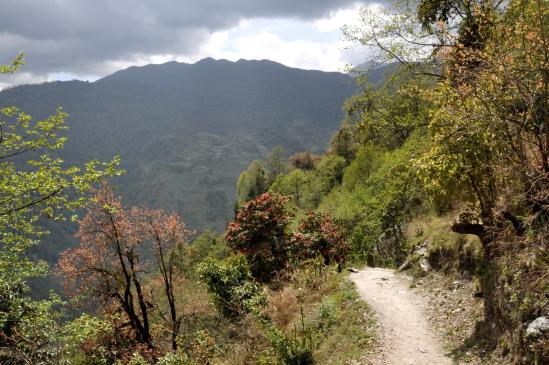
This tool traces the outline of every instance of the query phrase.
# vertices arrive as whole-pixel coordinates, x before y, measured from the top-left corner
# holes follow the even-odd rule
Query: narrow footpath
[[[379,321],[382,337],[380,341],[382,346],[378,354],[373,357],[368,364],[375,365],[449,365],[453,363],[450,357],[446,356],[438,336],[431,330],[424,309],[427,304],[424,299],[414,294],[409,287],[409,282],[402,278],[395,275],[394,270],[379,268],[366,268],[356,273],[351,273],[350,278],[356,285],[360,295],[373,309],[376,313]]]

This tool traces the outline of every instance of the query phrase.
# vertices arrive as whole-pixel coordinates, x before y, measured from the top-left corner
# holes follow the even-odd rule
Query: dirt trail
[[[405,279],[394,275],[394,270],[378,268],[365,268],[357,273],[353,273],[349,276],[355,283],[362,299],[369,303],[377,314],[380,323],[382,339],[381,338],[382,347],[381,352],[371,359],[369,364],[376,365],[452,365],[452,360],[446,356],[436,335],[430,328],[424,310],[426,304],[422,298],[412,293],[409,287],[409,283]]]

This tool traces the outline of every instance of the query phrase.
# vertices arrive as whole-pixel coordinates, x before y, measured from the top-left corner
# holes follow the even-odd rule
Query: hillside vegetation
[[[238,183],[263,180],[248,178],[254,174],[266,177],[265,189],[290,196],[296,217],[305,217],[312,210],[330,217],[341,226],[351,248],[349,256],[358,262],[413,270],[417,276],[433,268],[447,275],[477,282],[479,286],[476,295],[483,297],[484,316],[467,343],[484,354],[491,353],[503,363],[545,363],[548,359],[548,330],[533,330],[534,324],[548,322],[548,232],[549,146],[547,5],[537,1],[517,1],[506,4],[446,2],[422,1],[414,11],[404,6],[383,16],[363,10],[364,26],[345,28],[348,39],[377,49],[381,58],[401,65],[383,86],[373,86],[365,80],[359,80],[360,91],[345,103],[346,118],[325,154],[320,156],[306,152],[290,156],[288,168],[281,173],[273,173],[272,156],[263,163],[253,163]],[[238,201],[244,201],[261,188],[238,189]]]
[[[47,132],[63,130],[64,113],[34,124],[15,109],[1,109],[7,125],[14,125],[3,147],[26,153],[26,139],[18,135],[37,136],[31,147],[43,153],[42,162],[30,161],[26,170],[9,160],[0,166],[7,176],[32,176],[31,180],[8,178],[0,186],[4,199],[0,217],[3,239],[10,243],[1,254],[0,362],[10,364],[258,364],[267,365],[352,364],[369,361],[367,353],[375,350],[379,341],[374,315],[344,275],[348,263],[398,268],[417,276],[414,285],[455,280],[453,295],[436,296],[442,289],[433,290],[433,301],[450,308],[446,318],[455,322],[445,330],[455,361],[470,361],[477,353],[477,363],[542,364],[549,362],[549,252],[549,110],[548,8],[542,1],[474,2],[423,0],[415,6],[402,6],[380,13],[362,9],[362,25],[343,29],[346,37],[361,46],[373,47],[380,59],[390,64],[391,75],[373,85],[366,74],[357,80],[358,91],[344,102],[344,119],[325,150],[304,144],[300,150],[272,140],[272,151],[243,166],[236,184],[232,218],[222,235],[208,230],[195,237],[179,214],[149,207],[132,195],[129,206],[104,177],[121,173],[112,164],[89,163],[85,169],[61,169],[64,161],[49,159],[45,154],[63,147],[64,140]],[[63,278],[70,303],[84,310],[82,316],[65,316],[66,305],[57,296],[38,301],[28,296],[27,280],[47,273],[46,265],[28,260],[28,251],[44,234],[37,223],[46,218],[64,219],[64,209],[82,209],[78,222],[77,245],[64,251],[55,271]],[[216,84],[217,97],[237,95],[240,102],[228,103],[223,115],[257,101],[252,96],[279,101],[284,107],[306,111],[309,95],[288,81],[295,88],[282,96],[262,87],[244,97],[224,84]],[[293,138],[327,132],[328,128],[302,130],[295,119],[281,126],[267,123],[261,133],[285,128]],[[171,65],[146,67],[143,79],[153,99],[155,83]],[[134,67],[96,83],[133,84]],[[239,137],[249,135],[251,119],[239,126],[225,126]],[[249,82],[262,76],[229,73],[223,76]],[[177,147],[159,143],[149,152],[178,151]],[[456,297],[461,288],[475,288],[475,297]],[[127,179],[135,179],[139,166],[127,165]],[[164,168],[159,162],[147,170],[155,175]],[[14,64],[1,69],[13,73],[20,64],[20,57]],[[332,99],[331,84],[319,90]],[[205,60],[200,67],[213,62],[219,68],[229,64]],[[185,80],[169,80],[174,89]],[[115,135],[102,136],[112,144]],[[207,92],[197,86],[195,95]],[[320,118],[323,109],[312,112]]]
[[[0,107],[17,105],[35,118],[45,118],[61,105],[66,115],[65,147],[54,154],[70,164],[80,165],[93,158],[107,160],[120,155],[120,168],[127,172],[114,182],[130,204],[143,204],[179,213],[191,229],[200,231],[209,228],[222,232],[233,213],[234,185],[239,173],[253,160],[263,158],[275,145],[283,145],[288,151],[311,150],[320,152],[338,127],[342,114],[341,103],[355,91],[353,79],[347,74],[293,69],[271,61],[233,61],[208,59],[191,64],[173,62],[126,69],[94,82],[69,81],[20,86],[0,91]],[[52,264],[57,262],[60,252],[77,244],[73,236],[77,227],[69,223],[44,222],[51,235],[43,237],[43,245],[32,248],[34,257]],[[50,278],[33,285],[35,293],[43,298],[51,288],[60,288],[57,280]]]

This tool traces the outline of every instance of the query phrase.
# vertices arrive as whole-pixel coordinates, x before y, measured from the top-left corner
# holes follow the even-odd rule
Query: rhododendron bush
[[[335,262],[338,264],[338,269],[341,270],[341,265],[345,260],[351,247],[347,243],[343,227],[336,223],[330,215],[314,212],[308,212],[306,218],[301,222],[296,231],[291,238],[291,245],[298,259],[322,257],[326,265]]]
[[[271,192],[267,192],[248,202],[238,211],[235,221],[229,223],[226,238],[227,245],[234,250],[246,255],[253,276],[258,280],[264,282],[268,281],[286,267],[288,259],[288,236],[286,232],[286,228],[291,218],[285,206],[289,198]]]
[[[256,279],[265,282],[270,280],[286,268],[290,257],[297,263],[304,259],[322,257],[326,265],[335,262],[340,267],[345,260],[350,247],[347,243],[343,228],[335,222],[331,216],[310,211],[294,233],[290,233],[287,229],[291,216],[286,208],[288,198],[271,192],[267,192],[248,202],[238,211],[235,221],[230,222],[226,236],[227,244],[234,250],[246,255],[253,275]]]

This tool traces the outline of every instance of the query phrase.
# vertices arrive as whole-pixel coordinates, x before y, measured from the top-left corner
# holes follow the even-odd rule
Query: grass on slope
[[[368,305],[360,299],[352,283],[345,273],[338,273],[334,265],[327,267],[317,260],[312,260],[293,272],[288,278],[263,289],[268,303],[261,310],[260,317],[265,318],[291,342],[311,351],[316,365],[345,365],[361,360],[374,346],[376,322]],[[192,364],[229,365],[259,364],[264,365],[294,365],[282,360],[271,340],[269,331],[264,328],[255,316],[250,314],[241,318],[225,318],[215,309],[207,292],[206,286],[193,271],[197,263],[208,257],[219,259],[226,256],[227,249],[222,240],[212,232],[207,232],[200,236],[187,248],[181,264],[185,279],[180,281],[176,294],[180,313],[185,316],[180,333],[180,343],[190,356]],[[170,344],[167,336],[162,342]],[[156,323],[160,323],[161,318],[155,318]]]
[[[371,350],[375,340],[375,322],[370,309],[359,297],[353,285],[345,274],[336,273],[333,267],[320,270],[312,268],[297,271],[286,285],[279,289],[268,292],[268,304],[262,313],[267,317],[289,338],[311,349],[315,365],[343,365],[360,361]],[[263,332],[246,319],[241,324],[248,327],[241,333],[247,333],[236,344],[227,338],[220,338],[218,342],[224,342],[223,349],[215,364],[231,364],[294,365],[282,362]]]

